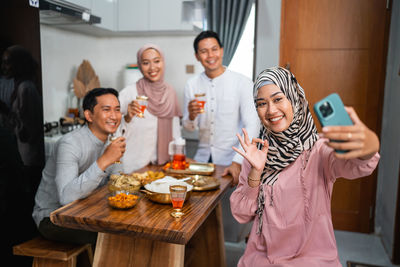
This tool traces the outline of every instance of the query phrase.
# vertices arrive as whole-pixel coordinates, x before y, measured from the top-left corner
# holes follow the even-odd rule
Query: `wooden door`
[[[387,8],[385,0],[282,0],[281,34],[280,53],[280,65],[284,67],[290,64],[290,69],[295,75],[300,84],[305,90],[311,110],[314,103],[333,92],[337,92],[342,98],[345,105],[354,107],[362,121],[379,135],[380,131],[385,73],[388,32],[390,19],[390,12]],[[335,229],[363,232],[373,232],[373,217],[375,201],[377,170],[371,176],[351,181],[340,178],[335,184],[333,192],[332,207],[333,224]],[[316,123],[316,116],[313,114]]]

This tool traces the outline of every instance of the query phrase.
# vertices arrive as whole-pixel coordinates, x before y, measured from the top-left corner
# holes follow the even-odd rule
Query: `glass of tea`
[[[185,214],[181,211],[183,206],[187,191],[187,186],[181,185],[171,185],[169,186],[170,192],[170,196],[172,204],[174,210],[171,212],[171,216],[178,218],[182,217]]]
[[[144,112],[147,106],[148,97],[143,95],[139,95],[141,96],[137,96],[136,99],[138,102],[139,103],[141,112],[138,114],[137,115],[138,117],[143,118],[144,118]]]
[[[197,102],[200,106],[201,110],[200,109],[200,113],[204,113],[204,108],[206,101],[206,94],[204,93],[198,93],[200,94],[195,94],[195,98]]]
[[[118,132],[112,133],[109,135],[109,141],[111,142],[115,141],[118,137],[123,136],[124,136],[125,132],[125,129],[122,129],[121,133],[116,133]],[[119,164],[123,163],[119,160],[113,163],[117,164]]]

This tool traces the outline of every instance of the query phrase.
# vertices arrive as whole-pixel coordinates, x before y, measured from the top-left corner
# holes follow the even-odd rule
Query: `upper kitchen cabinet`
[[[186,13],[195,14],[194,10],[190,10],[196,6],[193,4],[197,1],[169,0],[150,0],[146,1],[140,0],[118,0],[118,31],[150,32],[157,32],[168,31],[172,32],[193,31],[195,28],[193,23],[194,19],[190,18]]]
[[[168,1],[162,0],[153,0],[149,2],[150,7],[149,22],[149,31],[176,30],[193,30],[193,25],[186,21],[183,21],[183,1],[179,0],[172,0]],[[166,10],[170,10],[172,14],[167,14],[170,12],[166,12]]]
[[[97,24],[94,25],[97,27],[104,28],[108,30],[115,31],[117,30],[117,1],[115,0],[93,0],[91,8],[92,13],[97,15],[102,18],[101,19],[101,23]]]
[[[40,17],[41,23],[68,30],[98,36],[124,36],[134,34],[141,34],[186,33],[201,30],[204,17],[204,0],[40,0],[40,6],[41,12]]]
[[[149,29],[149,1],[137,0],[118,0],[118,7],[117,18],[118,28],[117,26],[118,31],[144,31]]]

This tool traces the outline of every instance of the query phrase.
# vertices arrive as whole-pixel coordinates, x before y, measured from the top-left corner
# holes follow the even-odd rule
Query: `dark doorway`
[[[1,229],[3,232],[0,251],[3,262],[11,262],[13,266],[33,266],[31,257],[12,256],[12,246],[30,239],[38,234],[32,216],[32,212],[36,190],[41,177],[41,172],[44,166],[43,121],[41,68],[40,32],[39,9],[30,5],[28,0],[3,0],[0,10],[0,52],[2,63],[7,62],[3,57],[5,51],[10,55],[10,48],[16,45],[26,54],[37,63],[33,76],[34,84],[32,91],[36,92],[38,103],[28,98],[24,100],[24,106],[20,106],[21,110],[28,106],[34,107],[35,118],[34,122],[36,131],[32,134],[31,128],[27,127],[24,135],[16,130],[16,125],[21,126],[21,117],[10,115],[19,111],[15,102],[21,100],[20,87],[22,78],[18,79],[17,75],[7,76],[3,67],[0,78],[11,82],[10,90],[15,94],[11,98],[11,105],[2,105],[4,113],[0,114],[1,154],[0,170],[1,174],[0,183],[1,187],[0,192]],[[35,152],[35,160],[26,160],[26,154]],[[35,146],[31,146],[31,139],[36,139]],[[13,122],[8,124],[9,120]]]

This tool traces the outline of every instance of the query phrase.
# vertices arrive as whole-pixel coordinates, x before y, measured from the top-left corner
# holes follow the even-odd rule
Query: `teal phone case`
[[[337,93],[332,93],[323,99],[317,102],[313,107],[315,113],[322,127],[327,126],[344,126],[353,125],[352,121],[345,109],[342,101],[340,97]],[[348,151],[337,150],[338,153],[345,153]]]

